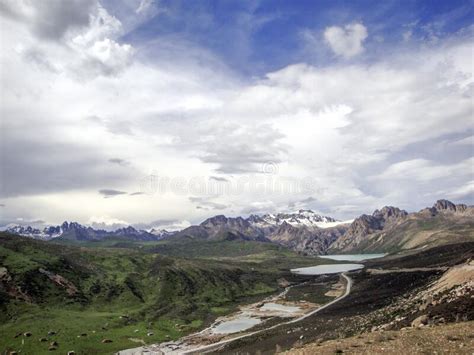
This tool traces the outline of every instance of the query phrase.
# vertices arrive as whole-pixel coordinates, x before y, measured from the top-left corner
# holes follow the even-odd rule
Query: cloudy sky
[[[59,223],[66,219],[94,225],[111,226],[130,223],[178,228],[216,214],[239,215],[309,208],[343,220],[388,204],[415,211],[441,198],[472,204],[474,199],[473,35],[474,1],[284,1],[32,0],[0,0],[1,137],[0,225],[11,223]]]

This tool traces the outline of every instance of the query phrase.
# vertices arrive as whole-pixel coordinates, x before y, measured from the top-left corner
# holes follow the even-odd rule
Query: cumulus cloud
[[[324,32],[324,39],[334,53],[345,58],[351,58],[363,52],[364,50],[363,44],[368,36],[367,28],[361,23],[352,23],[354,24],[349,24],[343,27],[333,26],[326,28]]]
[[[15,49],[23,54],[25,59],[29,60],[52,71],[67,72],[82,78],[86,77],[93,78],[100,75],[110,76],[117,75],[130,65],[135,50],[130,44],[117,42],[117,38],[123,34],[122,23],[108,12],[97,0],[70,0],[66,1],[58,0],[52,0],[32,2],[26,0],[12,1],[3,1],[0,7],[0,12],[5,20],[13,21],[29,31],[34,38],[26,38],[21,31],[13,36],[7,35],[8,39],[16,39],[19,43]],[[12,33],[15,29],[9,29]]]
[[[33,34],[37,37],[56,41],[62,39],[68,31],[79,29],[85,27],[89,24],[90,17],[90,13],[97,4],[97,0],[49,0],[33,2],[21,0],[5,0],[0,3],[0,11],[5,15],[18,21],[22,21],[30,27]]]
[[[127,221],[115,218],[108,216],[91,216],[87,222],[88,225],[95,229],[100,229],[110,231],[117,230],[115,229],[126,227],[130,225]]]

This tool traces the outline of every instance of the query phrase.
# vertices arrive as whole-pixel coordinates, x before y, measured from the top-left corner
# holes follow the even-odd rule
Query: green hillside
[[[140,346],[142,341],[150,343],[174,339],[202,327],[219,315],[232,311],[239,303],[247,302],[278,290],[278,279],[291,277],[288,268],[328,262],[318,259],[301,257],[285,249],[266,243],[238,241],[182,244],[144,243],[119,244],[115,247],[95,245],[95,247],[49,243],[0,233],[0,334],[0,351],[12,350],[26,354],[46,354],[52,342],[57,342],[57,350],[62,353],[73,350],[77,353],[91,354],[112,353],[116,350]],[[27,337],[22,334],[29,332],[33,335]],[[48,332],[55,332],[55,335],[48,336]]]

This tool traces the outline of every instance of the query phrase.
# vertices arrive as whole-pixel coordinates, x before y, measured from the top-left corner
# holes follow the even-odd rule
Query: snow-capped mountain
[[[165,229],[150,228],[147,232],[156,236],[160,238],[166,238],[171,236],[175,234],[178,231],[169,231]]]
[[[98,240],[109,237],[118,237],[137,240],[157,240],[165,237],[165,232],[155,234],[144,230],[138,230],[131,226],[120,228],[114,231],[108,231],[100,229],[95,229],[89,226],[84,226],[76,222],[69,222],[65,221],[59,226],[48,226],[42,229],[34,228],[30,226],[12,225],[7,226],[5,231],[10,233],[42,240],[49,240],[60,237],[63,239],[87,241]]]
[[[254,226],[264,228],[270,226],[279,226],[286,223],[294,227],[323,228],[333,227],[339,224],[348,223],[336,220],[334,218],[320,215],[310,210],[300,210],[294,213],[266,214],[262,216],[255,215],[251,215],[248,219]]]
[[[53,227],[55,226],[46,227],[43,229],[34,228],[30,226],[12,225],[8,225],[5,231],[14,234],[20,235],[37,239],[47,240],[55,238],[61,236],[63,231],[60,226]]]

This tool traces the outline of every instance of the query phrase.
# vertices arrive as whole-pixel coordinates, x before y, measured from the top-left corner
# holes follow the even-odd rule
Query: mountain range
[[[101,240],[107,238],[121,237],[129,239],[146,241],[147,240],[157,240],[169,235],[170,233],[165,230],[159,230],[153,229],[149,231],[142,230],[138,230],[131,226],[117,229],[113,231],[108,231],[100,229],[95,229],[89,226],[84,226],[76,222],[65,222],[58,226],[49,226],[42,229],[18,225],[8,226],[5,231],[10,233],[42,240],[50,240],[59,238],[65,240],[88,241]]]
[[[5,231],[15,234],[46,240],[55,239],[81,241],[93,241],[108,238],[121,238],[142,241],[160,240],[166,238],[177,242],[196,241],[241,240],[277,243],[304,254],[315,255],[330,253],[373,252],[387,252],[406,249],[423,248],[462,241],[474,238],[474,207],[461,204],[455,204],[446,200],[438,200],[433,206],[414,213],[409,213],[396,207],[387,206],[375,211],[370,215],[362,215],[352,221],[338,221],[331,217],[320,215],[310,210],[300,210],[294,213],[285,213],[258,215],[251,215],[247,218],[218,215],[207,219],[198,225],[194,225],[177,232],[171,232],[164,230],[138,230],[131,226],[111,231],[99,230],[73,222],[65,222],[61,225],[47,227],[42,230],[21,226],[11,226]]]

